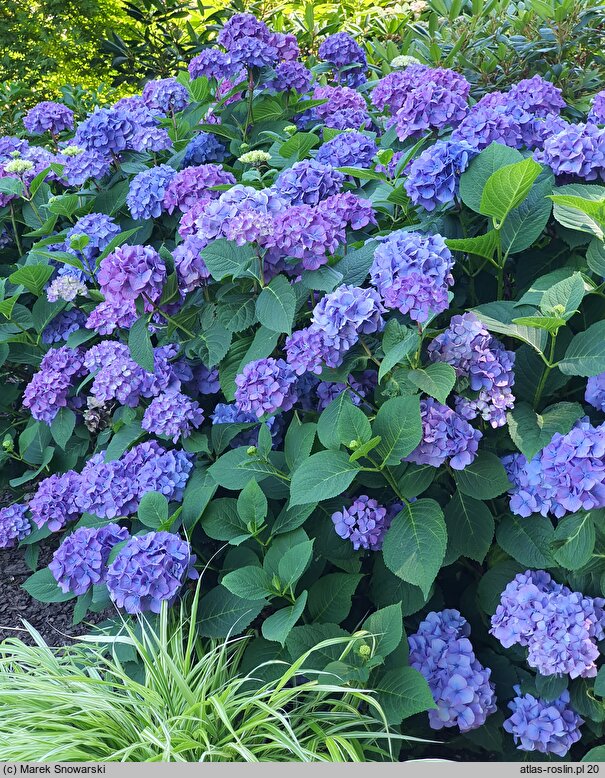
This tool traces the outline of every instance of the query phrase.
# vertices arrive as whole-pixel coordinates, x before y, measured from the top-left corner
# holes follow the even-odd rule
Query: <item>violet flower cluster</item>
[[[518,644],[528,649],[527,662],[544,676],[566,674],[572,678],[583,677],[594,677],[597,672],[595,662],[599,656],[597,642],[605,638],[605,599],[588,597],[557,583],[544,571],[529,571],[519,574],[510,582],[502,593],[500,603],[492,619],[491,633],[500,641],[505,648]]]
[[[421,673],[427,681],[437,708],[429,711],[429,724],[434,729],[456,727],[464,733],[482,726],[490,715],[496,711],[495,685],[490,681],[491,669],[483,667],[476,657],[470,639],[470,626],[456,609],[447,609],[440,612],[431,612],[420,624],[417,632],[409,637],[410,665]]]
[[[391,517],[386,508],[380,505],[376,500],[365,495],[361,495],[355,499],[350,507],[343,507],[341,511],[334,512],[331,517],[336,532],[342,539],[349,540],[356,551],[361,548],[373,551],[381,551],[384,536],[390,525]]]
[[[420,444],[408,455],[404,461],[413,462],[419,465],[430,465],[437,468],[446,462],[454,469],[462,470],[473,462],[477,454],[479,442],[483,436],[479,430],[475,430],[459,413],[429,397],[420,402],[422,427],[422,438]]]
[[[514,687],[517,696],[507,705],[513,713],[502,725],[506,732],[512,734],[518,749],[525,751],[542,753],[565,757],[573,744],[579,741],[581,737],[580,728],[585,721],[571,708],[569,691],[565,690],[557,699],[550,701],[538,698],[529,693],[522,695],[519,685]]]
[[[38,370],[27,385],[23,393],[23,406],[28,409],[34,419],[50,424],[61,408],[67,407],[70,393],[78,377],[82,375],[84,365],[82,355],[78,350],[71,349],[67,345],[56,349],[49,350],[42,360]]]
[[[31,534],[31,525],[26,516],[27,509],[25,505],[16,504],[0,508],[0,549],[8,549],[16,547],[21,541]]]

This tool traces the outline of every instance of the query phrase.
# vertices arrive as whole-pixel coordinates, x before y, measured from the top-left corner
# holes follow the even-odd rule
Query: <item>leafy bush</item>
[[[0,649],[0,753],[5,760],[50,761],[193,762],[320,761],[362,761],[389,757],[390,736],[383,722],[381,739],[381,711],[370,693],[341,686],[334,677],[306,668],[317,652],[333,650],[338,653],[353,648],[355,640],[327,640],[292,664],[270,661],[256,668],[247,662],[245,637],[228,641],[200,641],[191,622],[167,617],[166,607],[156,627],[143,619],[139,625],[127,626],[117,638],[91,637],[89,642],[58,649],[50,648],[30,629],[37,645],[29,646],[16,639],[5,642]]]
[[[604,637],[605,325],[604,312],[605,94],[597,93],[581,123],[557,88],[537,75],[480,98],[463,74],[399,58],[385,77],[368,81],[367,54],[350,35],[325,37],[305,67],[292,36],[273,32],[252,16],[235,15],[219,32],[217,46],[191,60],[188,75],[148,82],[141,95],[92,113],[76,127],[67,107],[47,103],[24,116],[30,139],[0,138],[5,298],[0,302],[5,420],[2,472],[12,503],[0,512],[0,545],[23,545],[34,569],[37,543],[54,532],[65,534],[49,568],[35,571],[25,588],[43,602],[74,598],[76,621],[113,603],[126,614],[161,611],[205,568],[198,633],[212,640],[253,630],[249,659],[293,661],[320,641],[349,637],[361,628],[374,637],[352,651],[316,653],[312,668],[336,673],[341,682],[375,689],[389,724],[423,740],[435,735],[465,757],[519,758],[517,749],[579,759],[601,740],[605,710],[600,644]]]

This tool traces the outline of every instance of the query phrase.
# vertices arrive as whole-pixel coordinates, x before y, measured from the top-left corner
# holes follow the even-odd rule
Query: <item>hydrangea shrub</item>
[[[439,739],[473,758],[580,758],[602,740],[605,717],[605,316],[605,122],[600,92],[584,116],[566,105],[558,89],[538,76],[477,96],[463,75],[400,56],[382,78],[369,69],[363,48],[347,32],[330,35],[318,46],[319,61],[303,62],[294,36],[276,32],[250,14],[235,14],[220,31],[216,47],[194,57],[185,73],[146,83],[142,93],[99,108],[78,124],[66,106],[44,103],[25,114],[25,138],[0,137],[0,316],[4,432],[0,464],[8,498],[0,513],[0,548],[23,547],[34,573],[24,587],[42,602],[74,598],[76,620],[112,605],[126,614],[157,613],[186,593],[202,570],[200,634],[216,638],[252,630],[250,658],[294,657],[323,639],[364,630],[357,651],[322,655],[321,668],[356,686],[374,688],[391,724],[417,737]],[[36,570],[38,541],[56,533],[58,547],[48,568]]]

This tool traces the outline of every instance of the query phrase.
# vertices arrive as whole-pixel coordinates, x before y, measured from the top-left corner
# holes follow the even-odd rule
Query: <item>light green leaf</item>
[[[128,343],[130,354],[133,360],[145,370],[150,373],[154,373],[154,353],[149,332],[147,316],[143,315],[136,320],[130,329],[128,337]]]
[[[480,213],[491,217],[501,225],[512,209],[516,208],[528,195],[542,168],[531,156],[521,161],[503,167],[494,172],[487,181],[481,196]]]
[[[320,578],[310,587],[308,604],[309,614],[314,622],[325,623],[340,623],[348,616],[352,603],[352,596],[363,576],[359,574],[341,573],[333,573]]]
[[[516,404],[515,408],[507,414],[509,433],[514,443],[529,462],[545,446],[549,443],[555,433],[566,434],[570,431],[575,421],[584,414],[582,406],[577,403],[563,402],[548,407],[540,414],[535,413],[529,404],[522,402]]]
[[[290,505],[292,506],[324,500],[342,494],[352,482],[359,470],[359,465],[350,462],[348,454],[341,451],[323,451],[313,455],[299,466],[292,477]]]
[[[202,257],[214,280],[219,281],[227,277],[238,278],[248,267],[254,258],[253,248],[249,244],[239,247],[235,242],[222,239],[213,240],[202,252]]]
[[[310,562],[313,550],[314,539],[299,544],[287,550],[278,562],[278,576],[284,588],[288,588],[294,585],[301,576]]]
[[[28,265],[21,267],[9,276],[9,280],[16,285],[21,285],[25,287],[33,294],[39,297],[42,293],[46,284],[54,272],[54,268],[50,266],[38,264],[39,265]]]
[[[605,371],[605,321],[598,321],[586,330],[574,336],[569,345],[562,360],[557,364],[563,374],[588,377],[597,375]]]
[[[281,609],[264,620],[261,629],[263,637],[267,640],[278,642],[283,646],[290,633],[299,619],[303,612],[306,604],[308,595],[307,591],[303,591],[293,605]]]
[[[142,524],[152,529],[158,529],[167,522],[169,514],[168,500],[163,494],[156,492],[147,492],[141,499],[137,513],[137,517]]]
[[[450,365],[444,362],[436,362],[429,365],[425,368],[410,371],[408,375],[408,380],[426,394],[437,399],[440,403],[444,404],[456,381],[456,374],[454,368]]]
[[[291,285],[284,276],[278,275],[272,279],[268,286],[264,287],[256,302],[256,314],[260,323],[269,329],[278,332],[291,333],[296,305],[296,297]]]
[[[489,259],[493,258],[500,244],[500,232],[497,230],[491,230],[485,234],[470,238],[456,239],[446,239],[446,244],[450,250],[479,256],[483,258]]]
[[[275,594],[272,584],[271,576],[259,566],[245,566],[226,574],[222,579],[221,584],[233,594],[243,599],[252,600],[261,600]]]
[[[497,143],[493,143],[471,161],[467,169],[460,178],[460,195],[463,202],[472,210],[479,213],[481,204],[482,194],[486,183],[493,173],[503,167],[523,160],[521,153],[515,149]]]
[[[553,556],[559,565],[568,570],[577,570],[584,566],[590,559],[594,549],[596,537],[592,512],[581,512],[566,516],[557,523],[553,539]]]
[[[50,425],[51,434],[54,440],[61,449],[65,449],[67,444],[70,439],[75,427],[76,419],[75,413],[70,409],[65,407],[60,409]]]
[[[381,436],[381,441],[374,451],[381,462],[390,465],[398,464],[419,445],[422,435],[422,427],[420,413],[420,402],[419,397],[395,397],[386,401],[380,408],[372,427],[372,436]]]

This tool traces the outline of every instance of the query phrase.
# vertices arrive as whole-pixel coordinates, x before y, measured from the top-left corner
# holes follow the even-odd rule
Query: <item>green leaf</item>
[[[316,502],[340,495],[345,491],[352,482],[360,468],[355,462],[350,462],[348,454],[340,451],[323,451],[313,455],[299,466],[292,478],[290,505],[293,506],[306,503]]]
[[[291,507],[288,505],[284,506],[275,520],[271,529],[273,535],[277,535],[289,532],[301,526],[313,512],[316,507],[316,503],[311,503],[303,505]]]
[[[366,443],[371,437],[371,425],[365,413],[357,407],[351,403],[342,405],[342,412],[339,416],[336,428],[336,434],[340,443],[347,445],[354,440],[360,443]]]
[[[393,652],[400,644],[403,638],[403,625],[402,606],[400,602],[378,610],[365,620],[363,625],[363,629],[369,632],[376,640],[376,646],[375,653],[384,658]]]
[[[496,497],[509,490],[511,486],[501,461],[495,454],[481,450],[472,463],[462,470],[455,471],[454,476],[460,491],[469,496],[479,499],[490,499]]]
[[[272,331],[289,334],[292,329],[292,324],[296,307],[296,296],[291,285],[284,276],[278,275],[272,279],[268,286],[263,288],[256,302],[256,314],[260,323]]]
[[[284,647],[287,638],[302,614],[306,604],[308,595],[307,591],[303,591],[293,605],[285,607],[281,609],[264,620],[261,629],[263,637],[267,640],[278,642]]]
[[[592,512],[582,512],[566,516],[557,523],[553,538],[553,555],[557,563],[562,567],[568,570],[577,570],[584,566],[590,559],[594,549],[596,537]]]
[[[202,257],[208,269],[214,280],[219,281],[227,277],[238,278],[248,267],[254,258],[254,253],[251,245],[239,246],[234,242],[220,238],[213,241],[202,251]]]
[[[256,529],[261,527],[266,519],[268,508],[267,499],[255,479],[251,479],[241,492],[237,499],[237,510],[240,517],[247,527]]]
[[[591,271],[603,278],[605,278],[605,244],[602,239],[594,238],[589,245],[586,254],[586,260]]]
[[[215,540],[226,541],[233,545],[237,545],[249,538],[251,534],[238,513],[236,500],[229,498],[220,498],[211,501],[203,511],[201,521],[201,526],[207,536]]]
[[[137,513],[137,519],[145,526],[157,530],[168,521],[169,511],[168,500],[163,494],[156,492],[147,492],[142,496]]]
[[[249,600],[238,597],[230,592],[224,586],[217,586],[202,597],[200,608],[201,617],[199,627],[199,633],[202,637],[217,638],[233,637],[242,633],[259,614],[268,603],[264,600]]]
[[[54,272],[54,268],[47,265],[27,265],[20,268],[9,276],[9,280],[16,285],[23,285],[33,294],[39,297],[42,293],[46,284]]]
[[[381,437],[381,443],[376,447],[375,452],[380,461],[387,465],[397,465],[418,446],[422,437],[422,429],[419,397],[395,397],[388,400],[380,407],[372,427],[372,435]]]
[[[259,566],[246,566],[228,573],[223,577],[221,583],[227,589],[233,594],[243,599],[254,600],[261,600],[275,595],[271,577],[268,573]]]
[[[550,198],[554,203],[554,217],[561,224],[569,229],[588,233],[594,235],[602,241],[605,237],[600,217],[603,210],[603,202],[605,198],[605,187],[596,185],[576,184],[569,184],[555,189]]]
[[[595,376],[605,371],[605,321],[598,321],[586,330],[574,336],[569,345],[562,360],[558,364],[560,371],[565,374],[586,377]]]
[[[70,409],[65,407],[60,409],[50,425],[51,434],[54,440],[61,449],[65,449],[67,444],[70,439],[75,427],[76,419],[75,413]]]
[[[535,413],[529,404],[522,402],[516,404],[515,408],[507,414],[509,433],[514,443],[529,462],[545,446],[549,443],[555,433],[566,434],[570,431],[575,421],[585,413],[582,406],[577,403],[563,402],[548,407],[540,414]]]
[[[149,332],[147,316],[143,315],[136,320],[130,329],[128,337],[128,343],[130,354],[133,360],[145,370],[150,373],[154,373],[154,353]]]
[[[396,575],[408,583],[419,586],[426,598],[444,559],[447,542],[447,532],[443,513],[438,503],[430,499],[424,499],[405,505],[401,512],[395,516],[384,538],[383,555],[386,566]]]
[[[23,583],[22,588],[26,590],[33,598],[41,602],[48,603],[54,603],[63,602],[76,598],[72,592],[64,593],[60,590],[49,568],[45,568],[38,571],[32,575]]]
[[[386,718],[389,724],[396,725],[405,719],[422,712],[436,708],[430,689],[427,682],[420,672],[410,667],[400,667],[396,669],[390,670],[379,678],[373,687]]]
[[[288,588],[294,586],[307,567],[312,557],[314,540],[309,540],[294,546],[286,551],[279,561],[278,566],[278,576],[284,588]]]
[[[519,572],[523,572],[526,568],[513,560],[507,559],[491,568],[480,577],[477,591],[479,604],[485,613],[490,616],[494,614],[501,599],[501,595],[508,584]]]
[[[337,433],[340,417],[345,413],[347,408],[353,405],[349,392],[341,392],[322,412],[319,418],[317,426],[317,432],[320,442],[327,448],[339,448],[341,444],[340,436]]]
[[[314,622],[325,623],[340,623],[348,616],[352,603],[352,597],[363,576],[359,574],[341,573],[333,573],[320,578],[310,587],[308,604],[309,614]]]
[[[436,399],[441,403],[444,404],[456,381],[456,374],[454,368],[450,365],[444,362],[437,362],[429,365],[425,368],[410,371],[408,375],[408,380],[423,392]]]
[[[18,197],[23,193],[24,188],[23,184],[19,179],[9,176],[0,178],[0,194],[15,195]]]
[[[503,167],[523,160],[521,153],[515,149],[497,143],[493,143],[472,160],[467,169],[460,178],[460,196],[463,202],[472,210],[479,213],[481,205],[482,193],[488,180],[493,173]]]
[[[445,241],[447,246],[451,250],[479,256],[488,259],[492,259],[500,245],[500,232],[496,230],[491,230],[485,234],[470,238],[458,239],[448,239]]]
[[[545,292],[540,302],[540,308],[545,315],[556,306],[562,306],[565,313],[560,315],[567,314],[566,318],[572,315],[578,308],[585,294],[585,286],[582,274],[577,272],[567,278],[556,283]]]
[[[549,519],[540,515],[533,515],[527,518],[509,514],[500,523],[497,530],[497,541],[501,548],[522,565],[536,569],[554,566],[554,560],[550,549],[554,536],[554,529]]]
[[[543,353],[549,336],[545,331],[513,323],[514,320],[523,316],[525,312],[518,304],[512,301],[497,301],[479,306],[472,310],[483,323],[488,330],[518,339],[531,346],[536,350]],[[534,312],[529,308],[528,315]]]
[[[370,240],[358,249],[348,250],[344,258],[334,266],[334,270],[341,274],[343,278],[342,283],[356,286],[360,286],[366,278],[373,261],[375,250],[378,244],[375,240]]]
[[[398,487],[402,495],[408,499],[419,496],[431,485],[437,473],[437,469],[431,465],[418,465],[414,463],[410,463],[399,480]]]
[[[390,372],[392,368],[399,364],[411,353],[417,350],[419,342],[419,337],[417,332],[402,325],[395,319],[390,319],[387,323],[384,333],[382,343],[382,347],[384,354],[379,370],[378,379],[380,383],[386,374]]]
[[[605,762],[605,745],[600,746],[596,746],[591,749],[581,758],[580,762],[592,763],[596,763]]]
[[[317,425],[313,423],[302,423],[296,415],[292,419],[285,437],[284,444],[284,451],[286,462],[291,472],[295,471],[299,465],[309,457],[314,443],[317,429]]]
[[[365,457],[380,444],[381,440],[381,436],[375,436],[363,444],[354,449],[350,456],[350,461],[355,462],[360,459]]]
[[[279,154],[285,161],[294,158],[298,161],[306,157],[311,150],[320,143],[319,138],[315,134],[308,132],[297,132],[286,141],[281,144],[279,148]]]
[[[494,172],[487,181],[482,193],[480,205],[480,214],[493,217],[501,226],[512,209],[516,208],[528,195],[542,168],[531,156],[523,160],[503,167]]]
[[[509,255],[518,253],[530,247],[542,234],[549,220],[553,206],[551,200],[547,197],[552,191],[554,175],[544,173],[539,176],[526,199],[516,208],[509,213],[500,233],[503,248]]]
[[[495,525],[493,517],[488,507],[482,502],[457,491],[447,505],[444,512],[448,538],[447,556],[453,559],[463,556],[473,559],[482,564],[493,542]]]

